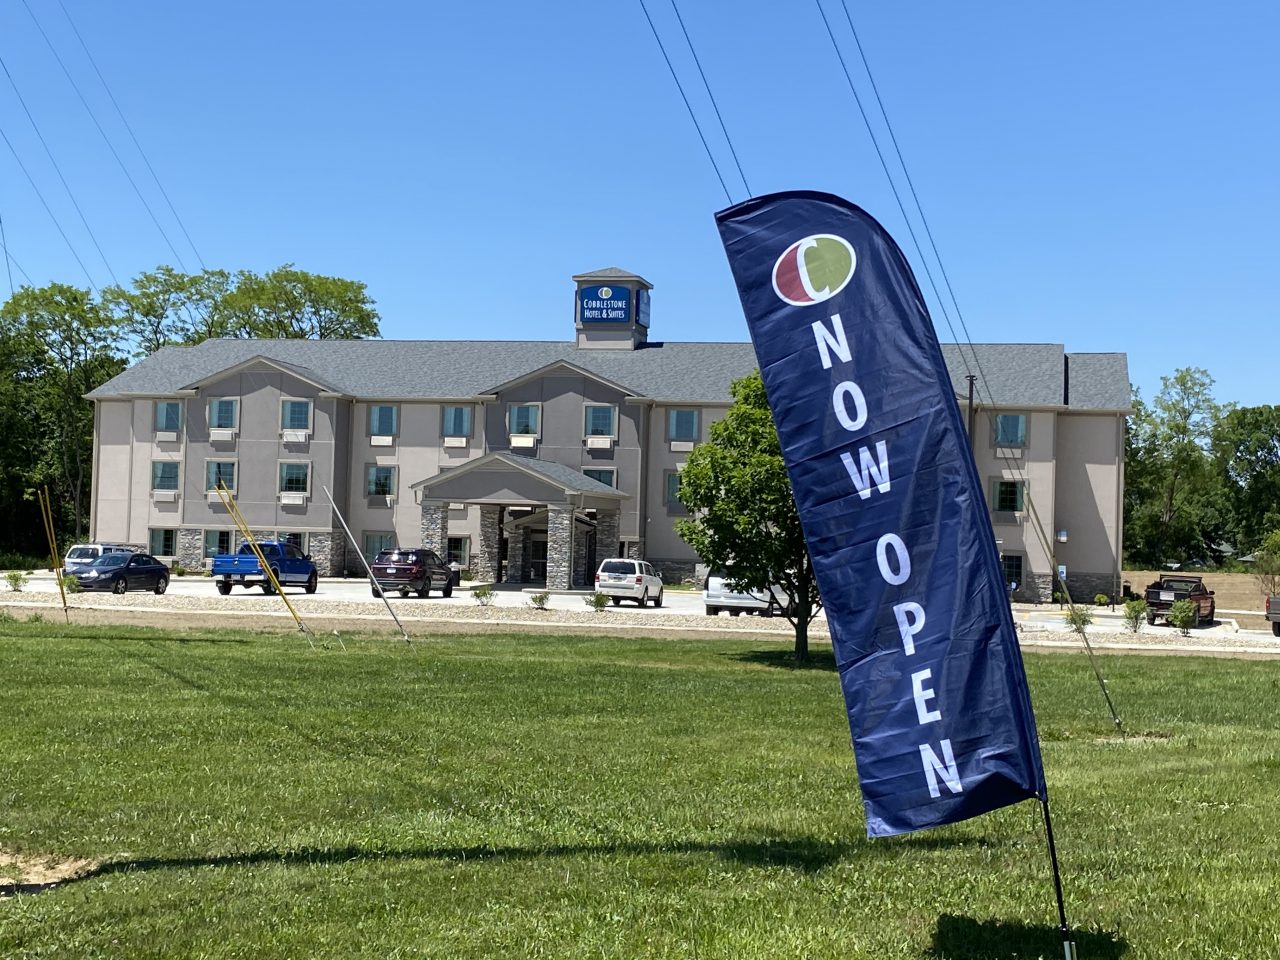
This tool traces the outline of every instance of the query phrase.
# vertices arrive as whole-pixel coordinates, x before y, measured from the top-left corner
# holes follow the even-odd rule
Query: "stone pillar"
[[[632,559],[640,560],[644,559],[644,539],[630,541],[627,545],[627,558]]]
[[[473,575],[477,581],[488,583],[496,582],[500,556],[499,507],[485,505],[480,507],[479,538],[472,551],[471,566]]]
[[[582,587],[587,583],[586,562],[587,557],[588,535],[587,531],[579,525],[577,521],[573,521],[573,529],[574,533],[573,540],[571,581],[575,587]]]
[[[597,562],[616,556],[619,544],[620,532],[620,514],[619,510],[605,511],[597,510]]]
[[[567,590],[572,588],[574,549],[574,533],[573,508],[568,505],[548,505],[548,541],[547,578],[546,585],[548,590]]]
[[[437,553],[441,558],[445,558],[447,554],[448,524],[448,502],[424,499],[421,504],[421,512],[420,533],[422,546]]]
[[[341,576],[343,572],[343,563],[345,539],[345,533],[339,531],[335,533],[311,533],[308,539],[308,551],[316,565],[318,576]]]
[[[203,569],[203,533],[202,529],[186,528],[180,528],[177,532],[177,538],[175,562],[188,570],[197,571]]]
[[[524,528],[517,528],[508,534],[508,552],[505,582],[511,584],[524,583],[524,572],[525,542],[528,531]]]

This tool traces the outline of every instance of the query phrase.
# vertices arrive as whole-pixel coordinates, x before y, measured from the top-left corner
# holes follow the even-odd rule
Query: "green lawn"
[[[387,638],[346,639],[348,650],[310,650],[299,635],[193,634],[0,623],[0,850],[101,860],[91,875],[50,890],[0,898],[0,957],[467,958],[1006,958],[1061,957],[1038,807],[1029,803],[959,825],[893,840],[867,841],[839,691],[828,650],[816,669],[788,668],[785,646],[755,639],[689,641],[536,637],[448,637],[407,646]],[[1101,658],[1132,739],[1118,741],[1084,657],[1054,654],[1029,658],[1071,918],[1080,929],[1081,958],[1266,958],[1280,956],[1275,806],[1280,789],[1279,664],[1201,659]]]

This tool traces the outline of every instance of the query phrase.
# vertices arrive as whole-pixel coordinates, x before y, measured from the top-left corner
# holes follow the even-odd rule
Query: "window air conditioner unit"
[[[157,443],[171,443],[178,442],[178,433],[174,431],[156,431],[154,438]]]
[[[284,492],[280,494],[280,503],[283,505],[304,505],[307,500],[307,494],[295,492]]]
[[[694,441],[671,441],[670,446],[670,450],[673,452],[688,452],[693,450],[694,446]]]
[[[464,448],[468,446],[468,438],[460,436],[448,436],[443,439],[443,447],[452,448]]]
[[[534,448],[538,439],[533,435],[527,435],[518,434],[510,436],[510,444],[512,448]]]
[[[178,498],[178,492],[175,490],[152,490],[152,500],[155,502],[176,502]]]
[[[282,442],[287,443],[304,443],[308,442],[309,436],[309,432],[304,430],[284,430],[282,433]]]
[[[233,429],[214,428],[210,430],[210,442],[222,442],[235,441],[237,436],[237,431]]]
[[[588,449],[612,449],[613,443],[613,439],[609,437],[590,437],[586,439],[586,445]]]
[[[222,502],[219,492],[211,490],[206,492],[207,501],[210,503],[219,504]],[[234,492],[230,492],[229,497],[234,500],[235,496]]]
[[[370,437],[370,446],[384,446],[388,447],[393,445],[394,439],[392,436],[386,435],[375,435]]]

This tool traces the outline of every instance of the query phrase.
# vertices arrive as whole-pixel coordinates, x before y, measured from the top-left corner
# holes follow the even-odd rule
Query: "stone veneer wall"
[[[661,576],[665,585],[678,584],[688,580],[693,580],[696,576],[697,560],[656,560],[650,559],[650,563]]]
[[[203,530],[196,528],[180,528],[177,532],[175,563],[189,570],[200,570],[203,566]]]
[[[479,533],[478,542],[474,544],[471,557],[471,568],[473,576],[478,582],[491,583],[496,582],[500,555],[499,506],[481,506],[479,510]]]
[[[525,528],[516,528],[507,538],[508,546],[505,581],[510,584],[516,584],[526,582],[525,569],[527,553],[526,548],[526,543],[529,538],[529,531]]]
[[[308,538],[308,551],[317,568],[318,575],[328,577],[343,576],[347,571],[346,533],[339,528],[328,533],[312,532]]]
[[[421,505],[421,516],[420,525],[421,545],[437,553],[440,557],[445,558],[447,553],[448,525],[448,503],[433,503],[425,500]]]
[[[597,511],[596,545],[596,556],[597,564],[614,556],[613,551],[617,550],[620,538],[620,512],[616,511]]]
[[[571,507],[550,505],[548,511],[548,551],[546,587],[550,590],[571,590],[573,581],[574,533],[573,511]]]

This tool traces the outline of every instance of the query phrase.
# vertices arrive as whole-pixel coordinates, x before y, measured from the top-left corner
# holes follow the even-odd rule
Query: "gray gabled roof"
[[[446,470],[411,485],[411,489],[422,490],[428,497],[432,486],[444,482],[451,482],[461,475],[475,471],[492,469],[496,464],[534,475],[560,488],[567,494],[586,494],[620,500],[629,499],[629,495],[613,487],[594,480],[578,470],[560,463],[498,450],[453,469]]]
[[[1126,354],[1119,353],[1067,354],[1062,344],[941,344],[942,350],[955,393],[963,400],[968,394],[967,374],[976,376],[974,395],[976,403],[986,406],[1008,407],[1025,406],[1065,406],[1072,409],[1127,411],[1131,406]]]
[[[635,395],[666,403],[727,403],[732,381],[756,370],[756,359],[750,343],[651,342],[632,349],[580,349],[572,342],[548,341],[251,340],[215,339],[193,346],[163,348],[88,394],[91,399],[178,395],[181,390],[260,356],[306,373],[308,379],[321,380],[335,392],[363,400],[456,399],[481,396],[525,374],[558,363],[568,363],[623,387]],[[942,349],[957,396],[967,396],[966,372],[980,375],[975,399],[1000,406],[1063,406],[1066,396],[1072,409],[1129,410],[1130,387],[1124,353],[1066,354],[1061,344],[942,344]]]
[[[727,402],[731,382],[757,368],[750,343],[647,343],[635,349],[581,349],[571,342],[520,341],[262,340],[212,339],[191,347],[164,347],[87,395],[92,399],[134,396],[172,396],[185,387],[259,355],[314,372],[343,394],[362,399],[415,399],[462,398],[482,395],[522,374],[559,362],[568,362],[629,389],[636,395],[666,402]]]

